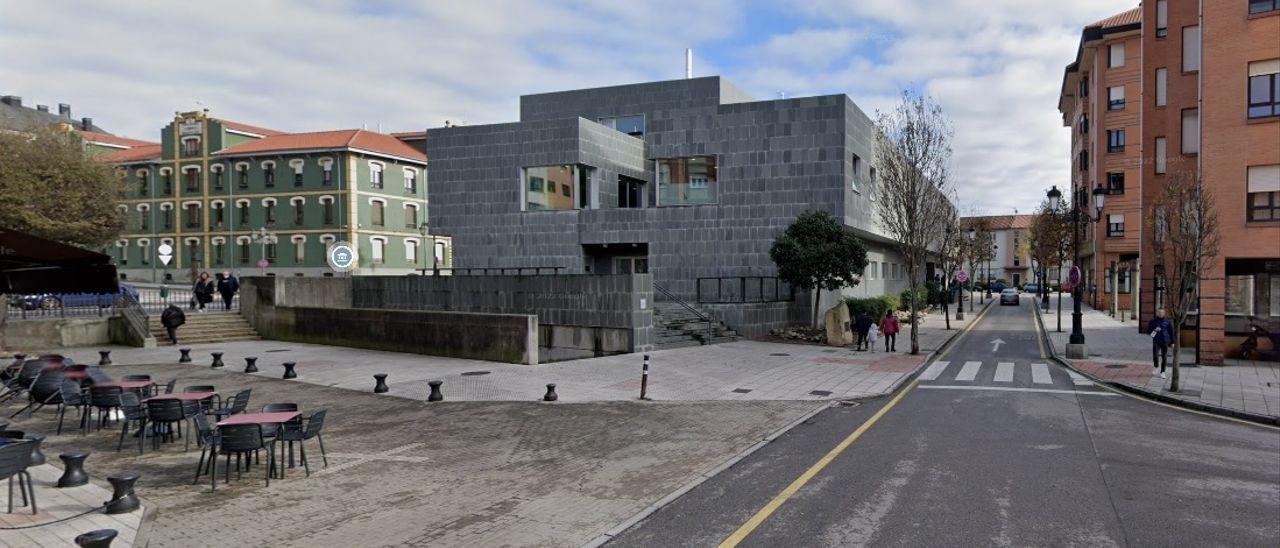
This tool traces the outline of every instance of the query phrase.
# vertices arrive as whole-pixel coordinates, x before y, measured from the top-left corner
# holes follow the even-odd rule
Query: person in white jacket
[[[875,352],[876,345],[880,334],[879,328],[873,321],[869,329],[867,337],[869,344],[869,349],[871,352]]]

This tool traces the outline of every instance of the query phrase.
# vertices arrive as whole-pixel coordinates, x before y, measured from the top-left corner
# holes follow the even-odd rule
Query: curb
[[[970,329],[990,306],[992,301],[988,301],[969,324],[961,329],[954,330],[952,334],[935,349],[928,353],[917,369],[889,388],[884,394],[855,398],[850,398],[821,401],[820,405],[780,428],[711,469],[703,473],[622,522],[584,544],[580,548],[596,548],[608,542],[625,531],[664,507],[672,503],[690,491],[734,465],[819,413],[832,407],[871,398],[877,398],[891,395],[898,391],[906,382],[918,376],[924,365],[949,347],[954,340]]]
[[[1046,346],[1052,359],[1067,368],[1103,386],[1144,399],[1203,413],[1269,426],[1280,426],[1280,416],[1263,415],[1215,405],[1186,400],[1165,394],[1119,382],[1105,380],[1077,367],[1069,360],[1060,356],[1044,325],[1041,311],[1038,303],[1033,307],[1041,332],[1045,334]]]

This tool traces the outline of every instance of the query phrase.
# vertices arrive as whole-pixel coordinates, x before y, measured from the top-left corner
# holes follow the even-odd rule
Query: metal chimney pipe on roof
[[[687,48],[685,58],[685,65],[686,79],[691,79],[693,70],[693,57],[691,48]]]
[[[93,119],[89,117],[83,117],[81,123],[81,129],[85,131],[91,131],[93,127]]]
[[[36,109],[40,112],[49,112],[49,107],[48,105],[38,104]]]
[[[66,119],[70,119],[71,115],[71,108],[69,104],[65,103],[58,103],[58,111],[60,116]]]

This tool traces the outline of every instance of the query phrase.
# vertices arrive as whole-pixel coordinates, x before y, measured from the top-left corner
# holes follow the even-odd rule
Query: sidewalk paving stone
[[[1195,366],[1195,348],[1183,348],[1181,354],[1183,366],[1181,370],[1182,389],[1178,392],[1168,391],[1170,378],[1160,378],[1152,363],[1150,337],[1138,332],[1139,324],[1133,320],[1122,322],[1106,313],[1084,306],[1082,310],[1082,321],[1090,358],[1081,360],[1065,360],[1083,372],[1105,381],[1118,383],[1153,394],[1195,404],[1201,404],[1273,418],[1280,421],[1280,363],[1249,360],[1228,359],[1223,366]],[[1042,317],[1051,342],[1059,356],[1064,356],[1070,330],[1072,305],[1071,297],[1062,298],[1063,332],[1056,332],[1057,298],[1050,298],[1051,308]]]

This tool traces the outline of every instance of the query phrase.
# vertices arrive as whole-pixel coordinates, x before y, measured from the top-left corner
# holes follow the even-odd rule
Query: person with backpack
[[[888,310],[885,315],[880,324],[880,331],[883,333],[886,352],[896,352],[896,335],[900,330],[900,326],[898,321],[892,310]]]
[[[177,338],[177,329],[185,323],[185,314],[177,305],[170,304],[161,314],[161,324],[165,327],[170,342],[175,345],[178,343]]]

